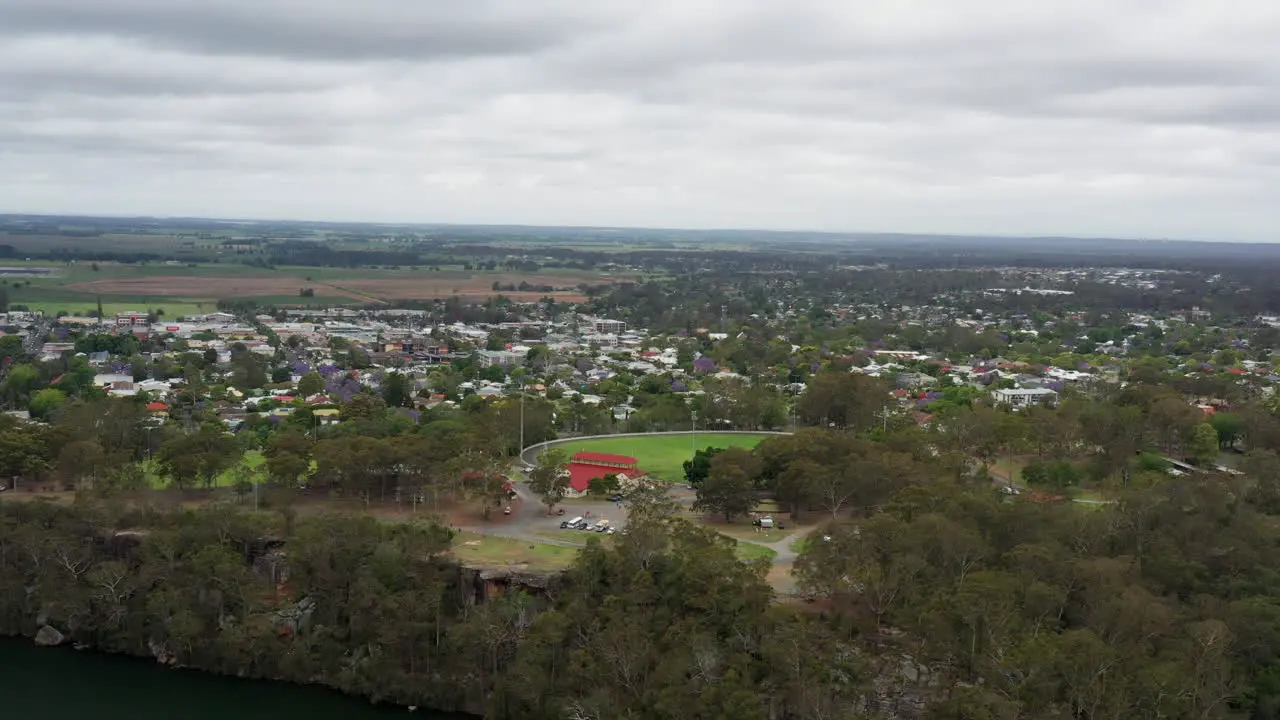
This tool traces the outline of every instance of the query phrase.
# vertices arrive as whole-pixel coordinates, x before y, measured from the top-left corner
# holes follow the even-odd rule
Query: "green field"
[[[695,436],[689,435],[663,435],[605,438],[569,442],[556,447],[570,455],[582,451],[618,454],[635,457],[639,467],[654,477],[667,482],[677,483],[683,481],[683,462],[692,457],[696,449],[715,447],[723,448],[736,447],[752,448],[771,435],[700,433]]]
[[[139,311],[143,312],[164,311],[160,314],[161,320],[176,320],[183,316],[210,313],[217,310],[216,303],[213,299],[201,301],[168,298],[157,298],[143,299],[136,302],[118,302],[114,300],[119,296],[106,296],[114,299],[110,303],[104,300],[101,311],[109,318],[118,312]],[[88,316],[90,312],[97,312],[97,302],[91,298],[87,301],[65,301],[31,300],[20,296],[11,303],[25,305],[31,309],[43,311],[47,315],[56,315],[61,312],[74,316]]]
[[[553,571],[567,568],[577,556],[578,548],[561,546],[544,543],[483,535],[471,532],[460,532],[454,537],[451,552],[460,562],[477,565],[526,565],[529,569]]]
[[[748,562],[760,559],[765,559],[771,561],[776,557],[777,553],[773,549],[754,543],[746,541],[738,541],[735,548],[736,557],[741,561]]]

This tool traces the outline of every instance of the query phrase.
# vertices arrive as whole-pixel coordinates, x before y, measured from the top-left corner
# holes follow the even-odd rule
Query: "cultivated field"
[[[460,277],[438,277],[434,274],[425,274],[420,277],[367,277],[336,280],[334,286],[385,299],[426,299],[447,298],[455,295],[469,299],[489,297],[497,293],[491,288],[496,281],[504,286],[511,285],[519,286],[522,282],[537,286],[548,286],[559,289],[552,292],[524,291],[500,291],[503,295],[516,300],[535,300],[548,295],[567,302],[580,302],[586,297],[576,290],[569,290],[584,281],[583,278],[548,274],[512,274],[478,273]],[[605,282],[602,278],[596,277],[594,282]]]
[[[636,458],[638,466],[654,477],[667,482],[676,483],[683,481],[683,462],[692,458],[695,449],[740,447],[752,448],[771,435],[697,433],[696,442],[693,435],[663,435],[605,438],[566,443],[556,447],[570,455],[582,451],[628,455]]]
[[[316,296],[328,296],[361,300],[368,299],[360,294],[342,290],[326,284],[309,282],[302,278],[288,276],[268,277],[209,276],[175,276],[158,275],[146,277],[107,279],[72,284],[65,286],[67,290],[93,295],[129,295],[233,298],[297,294],[301,288],[312,288]]]
[[[619,278],[598,272],[576,271],[533,273],[473,271],[453,266],[431,269],[261,267],[223,263],[161,263],[139,264],[99,263],[28,263],[19,260],[5,263],[18,268],[49,268],[50,274],[14,275],[4,279],[11,302],[50,312],[77,314],[94,307],[100,297],[105,305],[129,309],[148,310],[163,306],[166,317],[214,310],[219,299],[250,299],[278,306],[383,304],[403,300],[430,300],[458,296],[468,300],[482,300],[499,293],[516,301],[535,301],[547,295],[564,302],[580,302],[586,298],[576,287],[583,282],[595,285],[617,282]],[[555,287],[550,293],[536,290],[493,291],[494,282],[504,286]],[[315,292],[313,297],[301,297],[298,292],[304,288]],[[182,304],[182,312],[173,309]]]

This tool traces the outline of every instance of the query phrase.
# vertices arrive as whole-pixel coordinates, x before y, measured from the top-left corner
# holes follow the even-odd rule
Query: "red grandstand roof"
[[[581,493],[587,490],[591,480],[612,473],[624,475],[628,478],[633,479],[647,475],[645,471],[635,468],[613,468],[585,463],[574,463],[569,465],[570,473],[570,487],[576,492]]]
[[[636,458],[629,456],[614,454],[581,451],[575,454],[571,457],[572,461],[578,463],[590,463],[597,462],[617,464],[635,465],[637,462]]]

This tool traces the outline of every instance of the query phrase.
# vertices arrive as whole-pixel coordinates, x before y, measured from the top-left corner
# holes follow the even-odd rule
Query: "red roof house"
[[[161,413],[169,411],[169,406],[162,402],[149,402],[146,407],[147,410],[154,413]]]
[[[570,477],[570,486],[575,494],[585,493],[591,480],[602,477],[612,472],[629,481],[647,474],[637,467],[637,461],[634,457],[614,454],[587,452],[577,452],[571,457],[569,465]]]

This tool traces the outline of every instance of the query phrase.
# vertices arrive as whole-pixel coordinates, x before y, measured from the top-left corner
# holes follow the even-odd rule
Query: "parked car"
[[[593,530],[598,533],[602,533],[606,532],[609,528],[609,521],[607,519],[599,521],[594,527]]]
[[[625,497],[619,493],[615,493],[608,496],[608,499],[612,502],[621,502]]]

